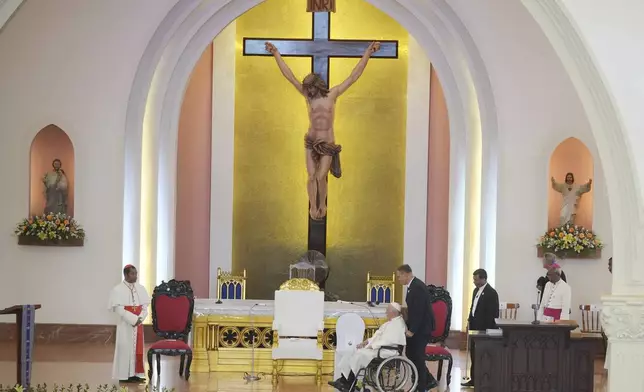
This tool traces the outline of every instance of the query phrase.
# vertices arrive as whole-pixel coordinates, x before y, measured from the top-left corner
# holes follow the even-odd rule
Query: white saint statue
[[[147,317],[150,298],[145,288],[137,282],[137,269],[131,265],[126,265],[123,270],[124,281],[115,286],[110,293],[108,309],[118,315],[115,349],[112,378],[121,382],[134,382],[139,383],[145,381],[144,358],[143,320]]]
[[[592,184],[592,178],[586,184],[580,185],[576,185],[574,182],[574,177],[573,173],[567,173],[565,179],[565,183],[557,183],[553,176],[551,179],[552,188],[556,191],[562,194],[563,198],[560,213],[560,226],[569,223],[574,224],[578,205],[582,195],[590,191]]]
[[[51,213],[56,214],[60,213],[67,214],[68,182],[65,172],[62,168],[62,164],[60,159],[54,159],[52,163],[53,171],[46,173],[42,179],[45,189],[46,204],[43,213],[47,214]]]

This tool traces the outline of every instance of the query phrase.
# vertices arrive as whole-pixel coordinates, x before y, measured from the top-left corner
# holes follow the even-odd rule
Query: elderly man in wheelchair
[[[350,355],[343,357],[339,364],[339,369],[342,376],[334,381],[330,381],[329,385],[343,392],[350,392],[364,388],[368,392],[367,387],[372,387],[379,392],[392,391],[411,391],[415,390],[418,378],[417,370],[411,361],[402,355],[403,350],[406,343],[406,325],[401,314],[401,306],[396,303],[390,303],[386,313],[388,321],[381,326],[372,337],[357,345],[357,350]]]

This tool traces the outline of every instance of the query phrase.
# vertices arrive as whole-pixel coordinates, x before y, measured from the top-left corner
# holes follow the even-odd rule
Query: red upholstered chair
[[[192,326],[192,320],[194,305],[194,293],[188,281],[178,281],[173,279],[168,282],[162,282],[159,286],[155,287],[151,301],[153,326],[155,333],[163,339],[153,344],[149,349],[147,355],[149,367],[148,374],[149,379],[152,379],[153,366],[153,357],[156,356],[157,376],[160,377],[160,360],[162,355],[169,356],[181,356],[179,374],[184,377],[184,363],[185,365],[185,380],[189,379],[192,356],[192,349],[187,343],[188,336]]]
[[[453,358],[445,343],[446,338],[448,337],[451,323],[452,303],[451,297],[449,293],[445,288],[432,285],[427,285],[430,294],[430,298],[435,318],[435,329],[432,334],[429,344],[426,348],[426,361],[438,361],[438,369],[437,380],[440,381],[442,376],[443,361],[448,360],[447,379],[447,385],[449,386],[451,382],[451,372],[453,364]]]

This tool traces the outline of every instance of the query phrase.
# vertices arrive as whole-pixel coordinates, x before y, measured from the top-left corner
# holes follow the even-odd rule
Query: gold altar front
[[[272,328],[273,316],[202,315],[195,317],[193,325],[193,355],[192,372],[251,372],[251,361],[254,355],[254,371],[260,373],[271,374],[273,370],[272,350],[273,334]],[[322,373],[327,374],[333,373],[336,338],[336,326],[337,318],[326,318],[324,327]],[[311,360],[279,360],[278,365],[279,375],[316,375],[317,361]],[[364,318],[366,327],[365,338],[370,337],[386,319],[380,319]]]

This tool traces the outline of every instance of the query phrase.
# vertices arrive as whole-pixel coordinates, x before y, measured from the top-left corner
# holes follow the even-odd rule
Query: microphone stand
[[[470,356],[469,352],[470,348],[469,341],[469,324],[466,328],[466,357],[465,376],[461,378],[463,383],[470,382],[471,378],[469,374],[470,371],[469,366]]]
[[[532,325],[536,325],[540,324],[540,321],[538,319],[538,310],[540,306],[540,298],[541,290],[538,289],[537,291],[537,295],[536,302],[532,307],[534,315],[534,319],[531,323]]]
[[[370,306],[360,303],[356,303],[352,302],[338,300],[337,302],[339,303],[348,304],[360,307],[366,309],[369,313],[372,319],[379,329],[380,325],[381,326],[378,320],[375,316],[370,308]]]
[[[256,303],[250,308],[249,312],[251,341],[251,369],[250,373],[245,373],[243,377],[246,383],[258,381],[260,380],[260,376],[255,373],[255,339],[254,322],[252,316],[252,312],[255,307],[260,305]]]

